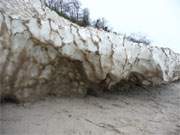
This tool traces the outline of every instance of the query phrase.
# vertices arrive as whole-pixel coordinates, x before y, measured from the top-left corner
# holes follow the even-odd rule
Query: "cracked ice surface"
[[[130,81],[144,85],[155,85],[167,82],[171,82],[180,79],[180,55],[167,48],[163,48],[152,46],[147,46],[143,44],[138,44],[127,40],[124,35],[118,35],[98,30],[88,27],[86,28],[80,27],[57,15],[57,14],[46,7],[38,0],[0,0],[0,74],[0,94],[5,97],[10,95],[13,97],[23,101],[29,100],[33,97],[38,98],[38,97],[50,94],[60,95],[85,94],[87,90],[93,86],[98,86],[94,89],[106,88],[109,89],[123,80]]]

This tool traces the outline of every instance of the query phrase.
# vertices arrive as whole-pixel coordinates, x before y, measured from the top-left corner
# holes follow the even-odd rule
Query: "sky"
[[[82,7],[86,7],[89,8],[91,18],[94,19],[101,17],[105,17],[108,22],[109,25],[116,31],[120,33],[128,33],[126,34],[135,33],[142,33],[146,35],[153,41],[153,45],[158,46],[167,47],[172,49],[176,52],[180,53],[180,0],[80,0],[82,4]]]

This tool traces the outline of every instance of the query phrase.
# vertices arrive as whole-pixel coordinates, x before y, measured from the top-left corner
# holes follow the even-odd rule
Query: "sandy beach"
[[[40,100],[34,103],[19,104],[15,104],[9,103],[1,104],[0,127],[1,135],[180,135],[180,82],[176,82],[168,85],[164,85],[157,88],[141,88],[139,87],[127,90],[120,91],[111,93],[106,93],[102,95],[97,97],[89,96],[83,98],[67,97],[69,98],[61,97],[49,97]]]

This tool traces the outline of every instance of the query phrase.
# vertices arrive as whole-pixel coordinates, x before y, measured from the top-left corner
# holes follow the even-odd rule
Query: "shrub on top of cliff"
[[[106,22],[105,18],[99,18],[93,22],[92,26],[98,29],[101,29],[105,31],[110,32],[111,30],[107,24],[107,20]]]
[[[149,39],[148,38],[145,34],[139,33],[133,33],[126,37],[127,40],[137,43],[142,43],[146,45],[150,45],[151,44],[151,40]]]

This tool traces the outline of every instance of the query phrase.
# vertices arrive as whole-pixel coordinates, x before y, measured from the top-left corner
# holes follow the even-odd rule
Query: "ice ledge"
[[[155,85],[180,79],[180,55],[167,48],[161,48],[153,46],[147,46],[143,44],[139,44],[128,41],[124,36],[97,30],[90,27],[84,28],[78,26],[60,17],[54,12],[43,6],[39,0],[0,0],[0,74],[0,96],[13,95],[16,99],[27,100],[33,97],[37,97],[49,94],[66,95],[77,93],[85,94],[88,88],[99,89],[103,88],[111,89],[111,87],[123,80],[140,84],[141,85]]]

